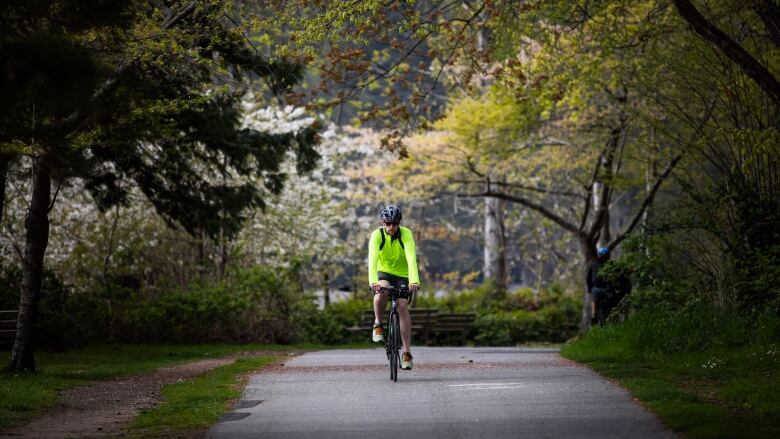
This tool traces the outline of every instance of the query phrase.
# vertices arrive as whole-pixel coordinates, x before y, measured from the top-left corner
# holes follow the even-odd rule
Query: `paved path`
[[[627,393],[588,369],[560,358],[554,350],[503,348],[415,348],[415,370],[400,371],[397,384],[390,381],[383,349],[321,351],[306,354],[253,376],[238,407],[208,433],[207,438],[298,438],[337,439],[386,437],[459,438],[673,438],[653,415],[634,402]]]

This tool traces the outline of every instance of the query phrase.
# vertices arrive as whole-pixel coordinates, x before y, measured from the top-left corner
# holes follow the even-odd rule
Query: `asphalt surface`
[[[232,412],[208,432],[207,438],[304,438],[333,439],[390,437],[411,438],[606,438],[673,438],[656,417],[636,403],[627,392],[586,368],[559,357],[555,350],[507,348],[413,348],[414,371],[399,371],[398,383],[390,381],[384,349],[319,351],[293,358],[284,365],[267,369],[251,378],[242,399]]]

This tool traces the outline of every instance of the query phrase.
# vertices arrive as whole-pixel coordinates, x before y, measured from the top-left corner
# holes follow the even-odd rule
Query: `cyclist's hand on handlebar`
[[[419,289],[419,285],[414,283],[409,285],[409,289],[412,293],[416,293]]]
[[[379,292],[381,288],[379,284],[377,283],[373,284],[371,284],[371,288],[374,293],[378,293]]]

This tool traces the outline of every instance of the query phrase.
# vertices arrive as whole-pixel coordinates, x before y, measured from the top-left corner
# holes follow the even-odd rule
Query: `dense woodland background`
[[[478,344],[508,345],[530,341],[563,341],[589,328],[591,313],[583,275],[598,246],[608,246],[616,257],[611,272],[630,276],[635,288],[617,310],[614,321],[651,321],[696,315],[705,328],[723,315],[740,316],[741,343],[778,338],[780,302],[780,138],[778,112],[780,101],[780,8],[774,1],[546,1],[314,2],[130,1],[118,9],[112,1],[13,1],[0,12],[0,309],[20,308],[20,325],[9,368],[34,368],[34,348],[59,349],[106,341],[236,341],[340,343],[353,340],[345,330],[367,306],[366,243],[382,203],[397,202],[416,237],[423,287],[416,305],[479,313],[471,340]],[[352,298],[315,307],[312,291],[348,290]]]

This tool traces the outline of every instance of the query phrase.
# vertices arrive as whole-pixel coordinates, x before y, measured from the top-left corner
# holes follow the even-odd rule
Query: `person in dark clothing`
[[[592,296],[592,313],[594,321],[598,323],[603,324],[611,311],[629,291],[630,287],[630,283],[627,278],[622,277],[614,284],[609,282],[601,276],[599,276],[599,272],[603,266],[609,262],[610,258],[610,252],[608,248],[604,247],[600,247],[597,252],[597,260],[592,263],[588,269],[586,281],[588,291]],[[598,313],[599,307],[604,311],[600,314]]]

